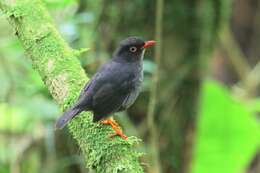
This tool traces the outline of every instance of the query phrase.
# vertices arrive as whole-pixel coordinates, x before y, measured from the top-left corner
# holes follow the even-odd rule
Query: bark
[[[63,109],[65,109],[74,102],[82,88],[88,79],[85,74],[76,57],[80,55],[81,51],[70,48],[66,42],[62,38],[58,32],[51,18],[46,9],[40,0],[21,0],[17,1],[9,0],[0,0],[0,9],[6,14],[7,18],[14,29],[17,36],[24,48],[26,53],[31,60],[33,67],[37,70],[52,96]],[[134,145],[140,141],[135,137],[131,137],[127,140],[123,140],[118,137],[111,139],[107,136],[113,132],[110,127],[100,125],[96,123],[92,123],[92,113],[82,113],[81,115],[76,117],[69,125],[70,132],[77,141],[82,152],[84,153],[87,167],[98,172],[106,173],[105,172],[114,173],[121,172],[132,173],[144,172],[139,162],[140,153],[134,150]]]

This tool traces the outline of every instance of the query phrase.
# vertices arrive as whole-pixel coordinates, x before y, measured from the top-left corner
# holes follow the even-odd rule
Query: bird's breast
[[[138,96],[141,90],[141,87],[143,79],[143,73],[142,68],[138,68],[134,67],[136,68],[130,72],[129,73],[130,78],[126,81],[129,90],[128,91],[126,94],[126,98],[123,103],[122,105],[122,109],[126,109],[128,108],[134,103]]]
[[[143,70],[141,65],[137,65],[139,66],[134,66],[133,70],[130,73],[132,77],[131,76],[131,81],[133,86],[133,90],[140,90],[143,80]]]

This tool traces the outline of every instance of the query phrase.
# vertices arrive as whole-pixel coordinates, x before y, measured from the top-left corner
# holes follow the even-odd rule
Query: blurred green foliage
[[[54,132],[49,133],[53,123],[60,111],[56,103],[52,99],[48,91],[44,85],[38,73],[32,68],[31,63],[24,53],[24,51],[10,26],[7,22],[3,15],[1,15],[0,20],[1,35],[0,44],[0,79],[1,83],[0,98],[0,173],[17,172],[40,172],[40,170],[43,165],[40,159],[44,158],[47,162],[53,155],[47,153],[47,157],[42,157],[42,151],[55,147],[48,144],[55,140]],[[45,170],[49,170],[47,165]],[[45,140],[46,146],[44,143]]]
[[[256,153],[260,146],[260,127],[256,120],[256,114],[250,110],[247,104],[232,96],[226,88],[216,82],[210,81],[206,81],[203,86],[200,118],[198,124],[198,131],[196,137],[196,142],[194,154],[193,173],[201,173],[205,172],[218,173],[231,173],[244,172],[247,168],[249,163]]]
[[[72,5],[76,5],[77,1],[75,0],[43,0],[43,1],[46,5],[47,6],[50,8],[55,8],[53,9],[61,8],[65,8],[67,6]]]

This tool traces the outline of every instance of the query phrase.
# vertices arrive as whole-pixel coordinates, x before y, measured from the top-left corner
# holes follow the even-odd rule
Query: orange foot
[[[115,131],[115,133],[110,135],[111,138],[115,136],[119,136],[123,139],[126,140],[127,138],[128,137],[124,135],[118,123],[112,118],[108,118],[108,119],[100,121],[101,124],[107,125],[111,125],[111,126]]]

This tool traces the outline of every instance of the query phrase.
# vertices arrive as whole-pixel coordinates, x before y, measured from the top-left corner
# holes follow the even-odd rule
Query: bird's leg
[[[109,136],[112,137],[117,136],[117,135],[121,137],[121,138],[126,140],[127,138],[128,137],[124,135],[122,131],[122,130],[117,122],[111,117],[110,118],[100,121],[101,124],[110,125],[111,125],[111,126],[115,131],[115,133]]]

